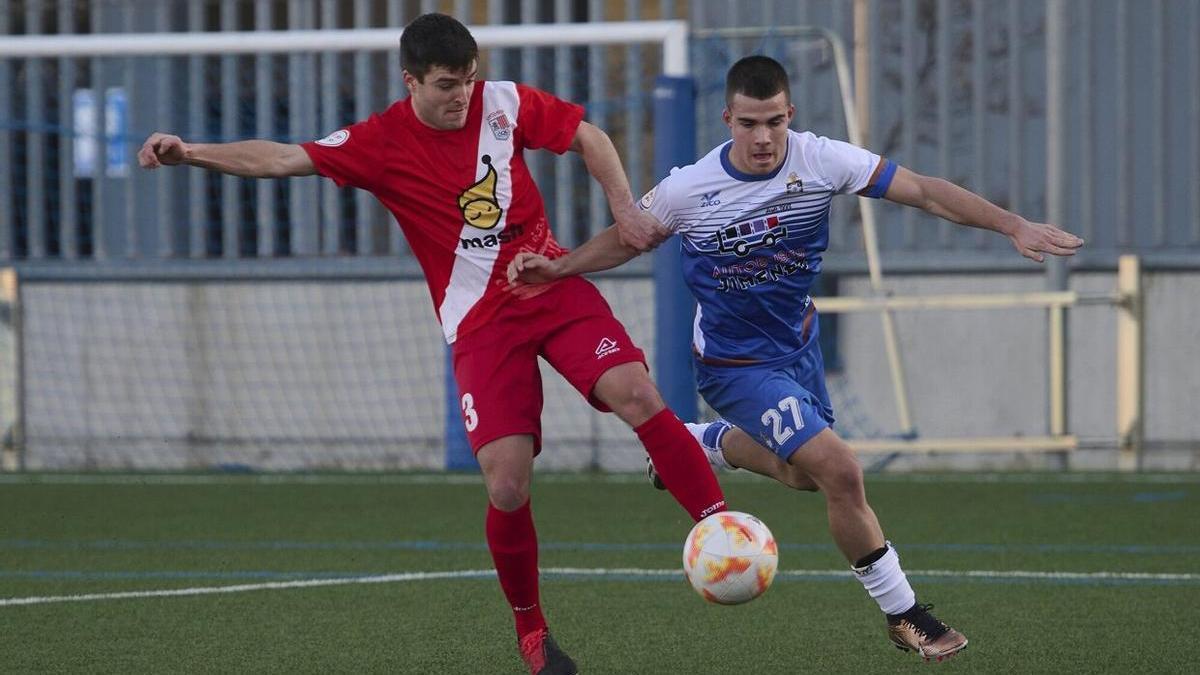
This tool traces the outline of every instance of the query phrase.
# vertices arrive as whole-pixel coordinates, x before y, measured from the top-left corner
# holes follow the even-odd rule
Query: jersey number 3
[[[461,404],[466,430],[469,432],[474,430],[478,424],[478,414],[473,405],[473,396],[469,393],[462,395]]]
[[[763,424],[770,427],[775,442],[781,446],[794,435],[795,431],[803,428],[804,423],[800,413],[799,402],[795,396],[789,396],[778,402],[778,410],[769,407],[763,414],[760,420]],[[783,412],[790,412],[791,416],[792,426],[786,426]]]

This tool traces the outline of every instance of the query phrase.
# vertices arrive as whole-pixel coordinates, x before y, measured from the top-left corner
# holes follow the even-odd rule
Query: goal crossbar
[[[283,53],[303,51],[373,51],[397,49],[402,29],[367,29],[94,34],[84,35],[31,35],[0,38],[0,58],[196,55]],[[470,29],[480,47],[489,48],[657,43],[663,46],[663,75],[684,76],[688,74],[687,42],[688,23],[680,20],[652,21],[532,24],[515,26],[474,26]]]

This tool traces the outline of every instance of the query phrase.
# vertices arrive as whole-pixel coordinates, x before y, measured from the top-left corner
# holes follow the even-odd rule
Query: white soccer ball
[[[709,602],[728,605],[745,603],[761,595],[772,583],[778,564],[777,544],[772,534],[765,524],[754,516],[740,512],[727,511],[713,514],[696,523],[686,539],[683,552],[683,564],[686,577],[696,591]]]

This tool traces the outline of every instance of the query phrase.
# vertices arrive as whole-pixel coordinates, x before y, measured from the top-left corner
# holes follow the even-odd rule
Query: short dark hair
[[[730,67],[726,79],[726,104],[731,104],[735,94],[739,93],[752,98],[763,100],[771,98],[782,91],[790,103],[789,78],[782,65],[770,57],[759,55],[751,55],[739,60]]]
[[[469,68],[478,56],[478,47],[472,35],[462,23],[450,16],[438,13],[427,13],[417,17],[405,27],[400,40],[400,52],[401,66],[420,81],[433,67],[440,66],[456,72]]]

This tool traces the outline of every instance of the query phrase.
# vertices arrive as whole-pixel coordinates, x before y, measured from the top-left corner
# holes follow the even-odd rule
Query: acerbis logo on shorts
[[[619,351],[620,349],[616,342],[609,338],[605,337],[600,342],[595,351],[597,359],[600,359]]]

